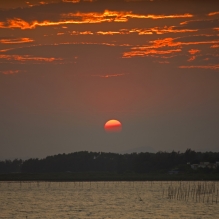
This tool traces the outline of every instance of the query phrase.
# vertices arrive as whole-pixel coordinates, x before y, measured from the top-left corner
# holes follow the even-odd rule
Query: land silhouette
[[[176,152],[174,151],[170,152],[144,153],[119,154],[115,153],[95,152],[82,151],[66,154],[60,154],[40,159],[32,159],[22,160],[20,159],[0,161],[0,180],[9,180],[13,179],[20,180],[31,179],[35,180],[42,179],[48,179],[49,175],[54,177],[49,177],[54,180],[64,179],[63,175],[70,177],[69,179],[88,180],[130,179],[146,179],[150,176],[155,179],[186,179],[190,178],[201,179],[219,179],[219,165],[212,166],[207,166],[203,168],[199,168],[195,170],[191,168],[191,164],[197,164],[203,162],[211,164],[216,164],[219,160],[219,152],[196,152],[188,148],[184,153]]]

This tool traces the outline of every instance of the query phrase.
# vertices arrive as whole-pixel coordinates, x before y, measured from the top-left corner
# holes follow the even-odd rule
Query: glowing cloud
[[[91,13],[83,13],[77,12],[79,13],[74,13],[62,14],[62,17],[65,18],[73,18],[79,22],[84,23],[92,23],[111,22],[126,22],[130,19],[165,19],[174,18],[172,19],[179,18],[190,18],[194,16],[191,14],[185,14],[165,15],[153,15],[151,14],[147,15],[135,14],[131,12],[133,11],[112,11],[106,10],[102,13],[93,12]]]
[[[207,15],[209,16],[214,16],[219,14],[219,12],[212,12]]]
[[[135,31],[138,32],[139,35],[151,34],[156,33],[154,34],[159,34],[176,33],[181,33],[192,32],[196,32],[199,30],[197,29],[174,29],[175,27],[173,26],[168,27],[162,28],[156,27],[148,29],[136,29],[131,32]]]
[[[122,32],[118,31],[98,31],[97,34],[102,35],[111,35],[120,34],[124,34]]]
[[[109,75],[91,75],[95,77],[107,78],[114,77],[123,76],[126,74],[113,74]]]
[[[193,55],[200,52],[200,50],[196,49],[192,49],[188,51],[191,55]]]
[[[214,44],[216,45],[213,45],[209,48],[219,48],[219,44]]]
[[[8,70],[6,71],[0,71],[2,74],[9,75],[16,74],[20,72],[19,70]]]
[[[167,50],[157,50],[153,49],[149,50],[145,49],[147,50],[139,50],[127,52],[123,53],[123,56],[121,57],[125,58],[129,58],[133,57],[138,56],[142,57],[150,55],[158,55],[169,54],[177,52],[181,52],[181,49]]]
[[[197,29],[179,29],[181,30],[173,29],[176,27],[172,26],[171,27],[167,27],[161,28],[157,27],[145,29],[140,29],[136,28],[128,30],[129,29],[122,29],[118,31],[101,31],[95,32],[99,35],[107,35],[124,34],[130,34],[137,33],[139,35],[144,35],[159,34],[176,33],[196,32],[199,30]]]
[[[42,2],[38,2],[42,5],[49,4],[46,2],[41,1]]]
[[[35,40],[28,38],[17,38],[15,39],[0,39],[0,43],[5,44],[16,44],[27,43],[32,42]]]
[[[35,57],[28,55],[21,55],[23,56],[19,55],[0,55],[0,59],[9,60],[7,61],[12,60],[19,61],[23,62],[28,61],[46,62],[51,62],[59,60],[63,60],[62,59],[58,58],[53,58],[49,57],[51,58],[39,57]]]
[[[203,69],[210,69],[215,70],[219,69],[219,65],[208,65],[204,66],[179,66],[179,68],[192,69],[196,68]]]
[[[74,3],[79,3],[81,1],[79,0],[62,0],[63,2]]]
[[[158,48],[167,46],[169,47],[173,47],[187,45],[193,45],[208,44],[212,44],[219,43],[219,40],[207,41],[186,42],[174,41],[174,39],[172,38],[163,38],[165,39],[150,41],[150,43],[154,43],[154,46]]]
[[[196,56],[192,56],[189,60],[188,58],[188,61],[194,61],[196,58]]]
[[[80,34],[78,35],[92,35],[94,34],[90,31],[83,31],[78,33]]]
[[[175,40],[179,38],[166,38],[162,39],[156,39],[158,40],[149,41],[149,43],[148,45],[133,47],[132,46],[131,51],[123,53],[123,58],[128,58],[138,56],[145,57],[143,56],[154,55],[152,54],[156,55],[169,54],[177,52],[181,52],[181,48],[184,46],[195,45],[216,44],[219,43],[219,40],[207,41],[187,42],[183,42],[177,41]],[[200,52],[200,50],[190,50],[189,52],[190,54],[194,54],[198,52]],[[177,47],[177,49],[169,49],[172,47]],[[194,56],[193,59],[194,61]]]
[[[28,22],[20,18],[17,18],[9,19],[5,22],[0,22],[0,28],[12,28],[29,29],[33,29],[37,27],[38,26],[51,26],[55,25],[72,24],[94,23],[111,22],[126,22],[130,19],[164,19],[189,18],[194,16],[191,14],[187,14],[165,15],[147,15],[135,14],[130,11],[129,12],[123,11],[112,11],[106,10],[102,13],[93,12],[89,13],[82,13],[82,12],[63,14],[61,15],[62,19],[58,21],[53,21],[45,20],[40,22],[40,21],[35,20]],[[78,2],[77,0],[76,3]]]

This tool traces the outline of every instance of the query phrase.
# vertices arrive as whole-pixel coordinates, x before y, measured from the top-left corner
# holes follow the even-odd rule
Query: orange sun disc
[[[104,127],[105,131],[110,132],[120,132],[122,130],[122,126],[121,122],[120,122],[117,120],[113,120],[115,119],[111,120],[110,120],[105,123]]]

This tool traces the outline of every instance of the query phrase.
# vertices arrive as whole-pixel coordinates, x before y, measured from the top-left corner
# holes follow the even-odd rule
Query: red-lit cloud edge
[[[193,17],[193,15],[188,13],[184,14],[161,15],[155,15],[151,14],[145,15],[139,14],[135,14],[130,11],[129,12],[123,11],[112,11],[106,10],[102,13],[99,13],[95,12],[85,13],[79,12],[75,13],[61,14],[61,18],[57,21],[46,20],[42,21],[32,20],[34,21],[26,21],[18,17],[16,18],[9,18],[5,21],[0,21],[0,28],[19,28],[23,30],[28,29],[33,29],[37,27],[38,26],[55,26],[59,25],[76,24],[91,24],[95,23],[112,22],[128,22],[130,18],[131,19],[168,19],[185,18],[189,18]]]

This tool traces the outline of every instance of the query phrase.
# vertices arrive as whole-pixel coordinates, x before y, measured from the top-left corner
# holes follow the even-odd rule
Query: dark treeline
[[[189,162],[192,164],[202,162],[207,162],[214,163],[219,160],[219,152],[196,152],[188,148],[184,153],[176,152],[175,151],[168,153],[169,152],[146,153],[119,154],[113,153],[93,152],[89,152],[85,151],[72,153],[68,154],[60,154],[52,156],[49,156],[43,159],[29,159],[24,161],[16,159],[12,161],[8,160],[4,161],[0,161],[0,173],[14,173],[18,172],[25,173],[41,173],[64,172],[103,172],[132,173],[143,173],[158,172],[162,173],[175,168],[178,168],[179,171],[186,172],[192,171],[190,165],[186,164]],[[206,169],[206,171],[215,172],[219,172],[219,167],[215,170]]]

